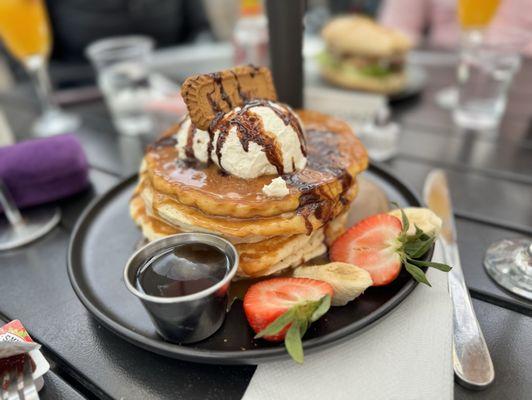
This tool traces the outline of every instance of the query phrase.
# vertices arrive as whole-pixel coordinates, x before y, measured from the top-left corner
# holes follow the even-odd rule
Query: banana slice
[[[364,290],[373,284],[370,274],[365,270],[354,265],[340,262],[334,262],[322,265],[297,267],[292,274],[296,277],[304,277],[324,281],[330,284],[334,288],[334,293],[331,304],[334,306],[343,306],[357,297],[364,292]]]
[[[415,235],[415,224],[428,235],[430,236],[439,234],[442,226],[442,220],[437,215],[427,208],[422,208],[411,207],[403,209],[409,221],[409,227],[407,235]],[[396,217],[400,220],[402,219],[400,209],[395,209],[387,213]]]

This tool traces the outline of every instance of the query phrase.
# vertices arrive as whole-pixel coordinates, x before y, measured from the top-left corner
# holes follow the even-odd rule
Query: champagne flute
[[[33,133],[38,136],[48,136],[68,132],[78,127],[80,123],[79,118],[61,110],[53,100],[49,75],[47,66],[51,48],[51,35],[46,8],[43,0],[0,0],[0,36],[9,52],[22,63],[34,82],[42,112],[33,127]]]
[[[486,251],[484,262],[485,269],[494,281],[511,292],[532,301],[532,238],[522,238],[520,239],[505,239],[492,244]]]
[[[499,6],[500,0],[458,0],[458,17],[462,30],[462,49],[481,44],[484,37],[484,33],[486,28],[492,20]]]
[[[465,52],[472,51],[476,48],[480,47],[484,41],[485,31],[492,20],[499,6],[500,0],[458,0],[457,7],[457,14],[461,30],[460,53],[462,59]],[[442,89],[436,93],[436,100],[439,105],[446,109],[453,109],[456,105],[458,101],[458,90],[456,86],[450,86]],[[460,65],[457,72],[460,74]]]

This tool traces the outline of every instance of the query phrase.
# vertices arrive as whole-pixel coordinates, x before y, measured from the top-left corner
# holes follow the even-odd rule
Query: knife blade
[[[423,191],[424,202],[430,209],[442,219],[442,229],[440,237],[446,263],[453,268],[448,275],[450,296],[453,307],[453,343],[452,354],[455,377],[456,381],[466,388],[480,390],[486,388],[494,379],[495,374],[492,360],[481,329],[479,325],[465,281],[461,266],[457,242],[457,237],[451,200],[445,172],[441,170],[433,170],[427,176]]]

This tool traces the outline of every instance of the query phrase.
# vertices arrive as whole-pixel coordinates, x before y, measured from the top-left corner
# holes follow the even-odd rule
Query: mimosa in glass
[[[79,126],[79,119],[61,110],[52,100],[50,80],[47,69],[47,63],[51,50],[51,32],[47,14],[43,0],[0,0],[0,37],[11,54],[21,62],[32,77],[35,82],[39,99],[41,103],[42,113],[34,125],[33,130],[36,135],[45,136],[67,132]]]
[[[500,2],[500,0],[459,0],[458,7],[458,15],[460,24],[463,30],[472,29],[477,29],[486,27],[491,21],[496,12]]]

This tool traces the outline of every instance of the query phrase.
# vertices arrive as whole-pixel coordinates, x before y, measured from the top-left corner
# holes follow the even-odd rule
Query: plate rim
[[[244,351],[227,351],[199,349],[191,346],[184,346],[150,338],[125,327],[97,307],[84,292],[77,280],[76,272],[74,267],[76,255],[80,252],[80,239],[90,224],[90,216],[96,213],[106,204],[107,200],[137,179],[139,174],[135,173],[123,179],[107,191],[90,202],[78,219],[71,234],[67,254],[67,271],[70,282],[76,295],[83,305],[102,325],[128,342],[149,351],[172,358],[188,361],[215,364],[257,364],[265,362],[289,358],[283,346],[260,349],[248,349]],[[304,340],[303,345],[304,349],[307,354],[326,348],[363,332],[387,315],[405,299],[409,296],[418,283],[412,278],[390,299],[374,312],[340,329],[320,337]],[[411,200],[410,206],[422,206],[419,197],[408,184],[400,180],[381,163],[370,162],[368,170],[393,183],[403,195]]]

